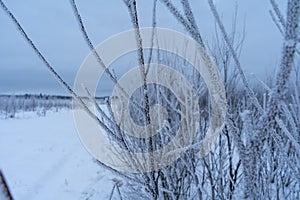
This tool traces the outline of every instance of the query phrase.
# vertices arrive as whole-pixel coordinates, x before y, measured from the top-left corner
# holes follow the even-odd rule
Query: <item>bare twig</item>
[[[10,191],[5,179],[3,174],[1,170],[0,171],[0,197],[1,197],[5,198],[1,200],[13,200],[13,198]]]
[[[138,60],[140,68],[141,74],[143,81],[143,95],[145,103],[144,114],[145,114],[146,122],[149,123],[150,123],[149,105],[149,101],[147,87],[147,80],[145,68],[145,62],[143,50],[142,41],[139,24],[137,11],[136,4],[136,0],[133,0],[132,3],[128,3],[128,6],[129,12],[133,26],[135,30],[136,40],[138,48],[138,52],[137,50],[138,56]]]
[[[190,23],[190,24],[194,31],[196,35],[197,39],[196,41],[198,41],[201,46],[205,49],[205,45],[204,44],[200,33],[195,19],[194,16],[194,15],[191,9],[190,4],[188,0],[181,0],[181,2],[183,6],[184,12],[187,19]]]
[[[286,26],[286,22],[279,8],[277,2],[276,4],[275,0],[270,0],[270,2],[275,13],[282,27],[285,28]]]
[[[189,22],[178,10],[169,0],[160,0],[161,2],[165,4],[165,5],[169,10],[172,15],[177,19],[190,34],[192,38],[198,42],[203,48],[205,48],[204,44],[201,39],[200,41],[201,36],[200,36],[199,32],[197,32]]]
[[[224,26],[222,22],[214,4],[212,0],[208,0],[209,5],[217,23],[220,29],[226,43],[233,57],[233,59],[241,77],[244,84],[247,90],[248,94],[251,99],[252,102],[256,107],[259,111],[259,112],[263,114],[264,112],[264,111],[259,103],[257,98],[256,97],[247,80],[241,65],[237,54],[232,45],[229,38]]]
[[[156,12],[157,4],[157,0],[153,0],[153,4],[152,21],[152,27],[151,42],[151,46],[148,60],[147,65],[146,72],[146,76],[147,76],[149,71],[152,57],[153,53],[154,39],[156,24],[157,24],[156,19]]]
[[[270,10],[269,12],[273,22],[274,22],[279,31],[284,38],[284,33],[281,26],[277,21],[273,12]]]

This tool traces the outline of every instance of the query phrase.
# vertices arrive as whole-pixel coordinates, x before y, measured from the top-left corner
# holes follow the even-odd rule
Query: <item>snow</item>
[[[15,199],[41,199],[45,200],[50,199],[107,199],[113,187],[113,176],[98,165],[94,161],[91,155],[85,150],[78,137],[75,128],[73,120],[72,112],[64,110],[56,113],[52,112],[48,113],[45,117],[38,117],[34,114],[30,117],[4,120],[0,119],[0,167],[7,180],[8,185],[12,194]]]

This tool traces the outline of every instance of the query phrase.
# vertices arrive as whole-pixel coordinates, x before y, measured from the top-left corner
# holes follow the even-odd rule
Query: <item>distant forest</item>
[[[70,96],[53,95],[39,94],[23,94],[21,95],[0,95],[0,117],[5,119],[10,118],[14,118],[17,113],[24,112],[34,112],[41,116],[45,116],[49,110],[56,112],[63,109],[72,109],[72,97]],[[107,97],[95,97],[100,104],[104,102]]]

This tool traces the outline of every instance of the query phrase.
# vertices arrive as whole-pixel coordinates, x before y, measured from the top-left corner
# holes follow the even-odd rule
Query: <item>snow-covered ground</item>
[[[0,120],[0,167],[5,176],[12,194],[15,199],[40,199],[44,200],[63,199],[108,199],[113,185],[113,176],[96,164],[90,154],[85,150],[78,137],[75,128],[73,120],[72,111],[65,110],[57,113],[53,112],[49,113],[44,117],[30,116],[14,119]]]

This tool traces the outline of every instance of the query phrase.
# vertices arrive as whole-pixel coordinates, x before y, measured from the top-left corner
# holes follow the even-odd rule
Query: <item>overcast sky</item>
[[[21,1],[13,0],[4,0],[7,5],[13,12],[24,28],[37,46],[55,68],[69,84],[73,84],[78,69],[89,51],[83,39],[68,0],[50,0],[46,1],[32,0]],[[216,5],[228,30],[230,30],[236,2],[238,2],[238,31],[242,34],[242,28],[245,21],[245,40],[241,57],[241,62],[249,78],[253,79],[249,74],[254,73],[259,77],[264,78],[267,74],[271,75],[279,64],[282,42],[282,38],[272,21],[269,12],[271,7],[268,0],[235,1],[231,0],[216,0]],[[0,93],[23,93],[27,92],[38,93],[67,94],[65,91],[45,67],[18,32],[16,28],[2,10],[0,9],[0,83]],[[130,18],[127,9],[121,0],[98,0],[78,1],[78,8],[84,20],[88,33],[94,44],[99,44],[108,37],[131,28]],[[214,32],[214,20],[208,6],[207,1],[191,0],[191,5],[197,20],[198,26],[205,42],[211,43]],[[157,14],[159,27],[170,28],[186,33],[182,27],[172,16],[165,7],[159,1]],[[140,22],[143,27],[151,26],[152,6],[152,0],[138,0],[137,3]],[[277,0],[285,14],[285,0]],[[181,4],[177,4],[179,9]]]

